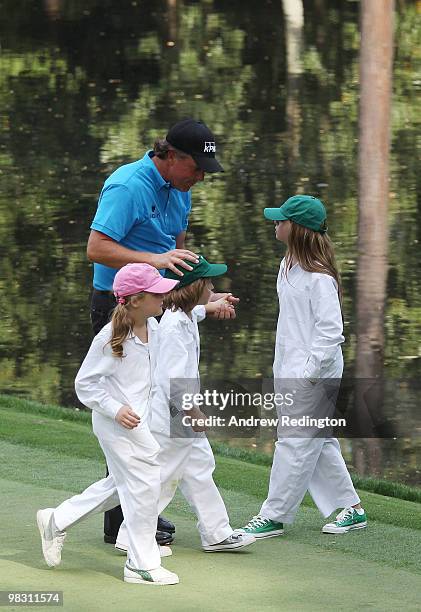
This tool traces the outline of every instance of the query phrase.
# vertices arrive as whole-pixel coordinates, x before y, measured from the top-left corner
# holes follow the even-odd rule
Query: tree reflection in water
[[[172,122],[189,115],[202,117],[217,133],[226,174],[210,178],[195,192],[188,245],[228,264],[231,272],[225,286],[242,297],[237,320],[229,324],[204,323],[202,363],[204,374],[229,378],[270,376],[277,311],[275,278],[281,252],[261,214],[262,207],[275,204],[293,193],[310,192],[327,201],[330,231],[336,243],[345,289],[345,362],[352,373],[357,350],[356,307],[357,217],[358,3],[320,0],[316,3],[287,0],[256,5],[252,2],[150,0],[120,3],[106,10],[99,0],[50,1],[4,0],[3,9],[8,18],[1,23],[0,90],[1,105],[0,168],[2,175],[0,230],[2,258],[0,389],[66,405],[75,405],[72,380],[91,339],[88,312],[91,270],[85,256],[85,246],[99,190],[105,177],[120,163],[139,157]],[[386,378],[419,378],[421,317],[420,254],[421,224],[416,196],[419,183],[416,150],[416,77],[420,28],[415,3],[401,2],[397,5],[392,128],[388,273],[385,301],[384,374]],[[418,480],[419,444],[398,440],[378,468],[389,475],[388,460],[396,461],[395,477]],[[400,403],[399,416],[414,429],[419,425],[417,402]]]

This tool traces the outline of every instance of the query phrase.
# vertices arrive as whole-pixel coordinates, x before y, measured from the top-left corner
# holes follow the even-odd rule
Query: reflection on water
[[[0,247],[2,255],[1,284],[0,389],[70,406],[75,405],[73,378],[91,339],[88,311],[91,271],[84,250],[102,180],[120,163],[140,157],[158,135],[164,135],[169,124],[187,115],[202,117],[216,132],[226,172],[195,188],[188,245],[229,266],[230,274],[220,285],[242,297],[237,320],[228,324],[204,322],[202,371],[213,378],[270,376],[277,311],[275,280],[282,248],[273,240],[273,228],[263,220],[261,210],[299,191],[319,195],[328,205],[330,232],[335,241],[344,282],[346,335],[345,360],[348,373],[354,372],[357,346],[356,325],[357,216],[356,181],[358,79],[358,3],[344,0],[311,2],[296,0],[254,2],[155,0],[119,3],[105,12],[99,0],[46,0],[42,2],[1,0],[1,8],[8,18],[1,26],[0,84],[1,112],[0,152],[1,192]],[[420,375],[421,289],[419,245],[421,226],[416,196],[420,186],[417,166],[416,95],[420,85],[417,74],[421,61],[417,44],[420,32],[416,3],[400,1],[398,8],[394,78],[390,228],[384,339],[384,377],[416,378]],[[355,444],[344,443],[356,468],[419,483],[420,440],[416,437],[382,444],[382,459],[367,463]],[[396,416],[419,423],[417,406]],[[272,442],[258,441],[264,448]]]

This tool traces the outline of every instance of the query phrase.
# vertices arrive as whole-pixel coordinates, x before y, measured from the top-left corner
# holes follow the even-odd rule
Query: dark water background
[[[343,279],[346,344],[343,351],[348,372],[354,367],[355,344],[357,181],[359,2],[343,0],[216,1],[142,0],[133,1],[89,0],[1,0],[0,53],[0,233],[1,275],[0,391],[74,407],[73,378],[91,340],[88,307],[92,270],[84,251],[102,182],[117,165],[140,157],[171,124],[187,116],[201,117],[216,133],[225,174],[208,178],[193,190],[193,207],[187,245],[214,260],[227,262],[231,274],[218,287],[231,290],[242,299],[235,323],[206,322],[203,329],[202,372],[207,375],[234,379],[270,376],[277,311],[275,281],[282,247],[273,240],[273,226],[262,219],[262,207],[275,205],[296,192],[320,196],[328,206],[330,233],[336,244]],[[389,397],[389,410],[396,410],[396,440],[342,442],[348,461],[360,471],[420,484],[421,396],[411,390],[411,380],[421,379],[421,262],[420,169],[419,91],[421,83],[420,2],[397,1],[393,98],[388,277],[385,315],[384,378],[410,381],[396,386],[404,394],[402,403]],[[232,442],[271,451],[273,441],[266,436],[256,440],[236,440]]]

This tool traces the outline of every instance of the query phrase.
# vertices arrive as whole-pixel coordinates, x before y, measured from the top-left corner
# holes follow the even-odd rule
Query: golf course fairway
[[[161,587],[125,584],[122,580],[124,558],[111,546],[102,542],[102,516],[94,516],[70,529],[64,546],[62,564],[57,568],[48,568],[44,563],[35,517],[38,508],[51,507],[103,476],[104,464],[96,441],[86,421],[60,419],[60,414],[34,414],[3,403],[0,407],[0,485],[3,503],[0,508],[1,540],[0,569],[0,590],[63,591],[64,610],[89,612],[122,609],[126,611],[182,611],[339,610],[369,609],[374,610],[420,610],[421,602],[421,504],[361,491],[361,497],[369,519],[369,528],[339,536],[325,535],[320,532],[324,520],[308,501],[301,507],[295,524],[287,527],[284,536],[260,541],[239,553],[202,553],[193,515],[179,494],[164,515],[176,523],[176,542],[172,547],[173,557],[163,559],[163,565],[180,575],[180,585]],[[239,527],[258,511],[268,479],[268,468],[218,456],[216,478],[227,506],[233,527]]]

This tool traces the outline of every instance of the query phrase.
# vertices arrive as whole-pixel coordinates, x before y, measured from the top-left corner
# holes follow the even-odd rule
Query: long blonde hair
[[[340,275],[337,266],[334,251],[334,246],[327,233],[321,233],[307,228],[291,221],[291,229],[288,237],[287,250],[285,257],[285,265],[284,272],[286,276],[293,263],[293,259],[297,260],[301,268],[306,271],[320,273],[329,275],[333,277],[337,283],[339,300],[342,306],[342,287]]]
[[[115,357],[124,358],[123,343],[132,332],[133,331],[134,321],[128,308],[133,297],[141,297],[145,293],[139,293],[123,298],[125,303],[118,303],[113,311],[111,320],[112,334],[109,343],[112,349],[112,353]]]

